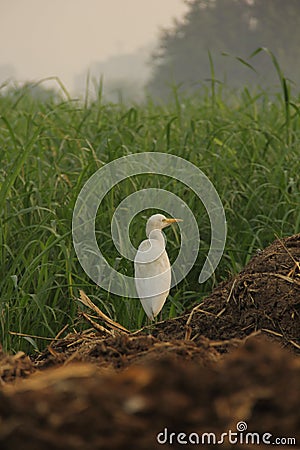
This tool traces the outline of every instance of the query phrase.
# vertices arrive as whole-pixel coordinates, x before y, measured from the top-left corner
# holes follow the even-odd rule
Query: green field
[[[63,91],[60,97],[41,101],[34,97],[28,88],[7,91],[3,88],[0,92],[0,224],[0,341],[5,349],[16,350],[21,348],[31,352],[46,345],[42,339],[11,335],[9,331],[39,336],[53,337],[67,324],[78,330],[85,326],[78,318],[78,304],[75,300],[81,288],[107,314],[131,330],[143,325],[145,317],[139,302],[134,299],[122,299],[98,288],[86,275],[78,262],[72,243],[71,226],[74,204],[83,185],[94,172],[105,164],[119,157],[133,153],[153,151],[170,153],[183,157],[199,167],[213,183],[224,205],[228,227],[228,237],[224,255],[214,276],[202,286],[198,284],[197,279],[210,243],[210,224],[202,204],[184,185],[166,177],[140,175],[126,180],[110,191],[100,208],[101,224],[97,230],[98,243],[110,264],[124,273],[132,274],[132,263],[119,258],[110,236],[110,222],[116,206],[131,193],[143,188],[156,187],[170,190],[186,201],[198,221],[201,234],[201,251],[194,267],[186,279],[173,289],[163,311],[163,317],[174,317],[201,300],[217,283],[240,270],[257,250],[266,247],[277,236],[287,236],[300,231],[300,128],[299,99],[291,97],[286,81],[279,76],[279,85],[269,92],[258,90],[251,92],[246,88],[235,93],[214,83],[191,98],[179,98],[175,91],[173,101],[163,107],[149,100],[142,105],[103,104],[100,88],[96,99],[83,101],[71,100]],[[135,218],[131,227],[132,241],[136,246],[144,237],[145,218],[153,211],[146,211]],[[175,259],[179,246],[178,234],[168,230],[168,250],[171,260]]]

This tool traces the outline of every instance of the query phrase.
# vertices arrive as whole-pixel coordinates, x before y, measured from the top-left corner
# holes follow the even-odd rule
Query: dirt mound
[[[240,444],[235,448],[253,448],[253,442],[262,444],[262,436],[272,443],[281,438],[300,439],[295,433],[300,430],[299,388],[300,368],[299,359],[275,344],[264,340],[250,338],[243,346],[227,355],[213,367],[204,366],[192,360],[187,364],[184,357],[175,359],[171,355],[139,366],[135,365],[124,371],[104,374],[94,365],[71,364],[36,375],[15,386],[7,386],[0,391],[0,447],[7,450],[19,448],[24,450],[45,449],[94,449],[99,448],[120,449],[135,448],[140,449],[161,448],[161,443],[166,442],[166,448],[181,448],[176,439],[204,442],[203,448],[209,448],[207,438],[213,442],[221,439],[221,433],[237,432],[237,423],[240,431],[248,429],[238,434]],[[232,448],[226,435],[223,443],[216,444],[214,448]],[[256,436],[248,435],[246,445],[246,431]],[[216,433],[209,437],[202,433]],[[236,435],[232,435],[230,439],[236,439]]]
[[[188,337],[197,342],[198,337],[203,336],[215,340],[226,340],[234,338],[242,338],[258,330],[273,338],[278,340],[285,346],[296,352],[300,352],[300,233],[288,238],[277,240],[263,251],[253,257],[244,270],[230,280],[222,283],[199,305],[189,314],[162,324],[158,324],[153,334],[158,337],[164,339],[168,336],[178,339]]]
[[[241,340],[254,333],[262,333],[273,340],[277,340],[284,346],[295,352],[300,352],[300,234],[275,242],[263,251],[253,257],[243,271],[228,281],[222,283],[200,304],[190,312],[178,318],[159,323],[151,327],[151,336],[145,336],[145,330],[130,336],[116,334],[116,337],[108,337],[98,332],[79,333],[71,334],[48,347],[34,362],[40,368],[72,361],[95,362],[102,367],[111,367],[115,369],[121,369],[136,362],[140,362],[154,355],[163,356],[169,353],[185,355],[188,360],[200,358],[203,365],[218,359],[218,353],[239,345]]]
[[[73,361],[82,362],[91,362],[97,364],[99,367],[117,370],[123,369],[136,363],[143,364],[150,360],[155,360],[172,355],[172,359],[183,358],[187,361],[196,361],[202,365],[206,365],[213,364],[220,357],[219,353],[215,350],[208,339],[203,338],[197,344],[191,341],[174,340],[162,341],[150,335],[143,335],[139,336],[131,335],[117,335],[114,337],[104,338],[93,332],[81,333],[70,334],[65,338],[48,348],[35,359],[35,367],[40,369],[51,366],[61,364],[67,364]]]

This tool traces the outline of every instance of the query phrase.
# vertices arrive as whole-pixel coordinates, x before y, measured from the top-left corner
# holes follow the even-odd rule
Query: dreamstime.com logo
[[[226,239],[226,221],[223,206],[216,190],[211,182],[199,168],[186,160],[175,155],[156,152],[145,152],[122,157],[107,164],[94,173],[85,184],[78,197],[74,209],[72,227],[74,248],[81,265],[90,278],[98,285],[107,291],[123,297],[138,298],[133,278],[119,272],[109,264],[99,249],[96,238],[95,223],[97,213],[103,199],[114,186],[126,179],[140,174],[152,174],[168,176],[183,183],[197,195],[205,207],[211,224],[211,237],[210,248],[203,267],[199,276],[199,283],[205,282],[214,272],[222,256]],[[189,273],[195,262],[198,254],[200,239],[198,225],[193,213],[185,202],[179,197],[168,190],[153,188],[139,190],[128,196],[116,207],[111,224],[111,233],[114,244],[121,255],[129,260],[134,261],[136,250],[130,241],[129,229],[132,219],[140,212],[150,208],[165,211],[168,216],[180,218],[184,221],[179,224],[181,239],[181,246],[177,258],[172,266],[172,280],[171,287],[175,286]],[[101,219],[101,209],[97,220]]]
[[[296,439],[293,437],[273,437],[272,433],[267,433],[260,434],[256,432],[247,432],[248,425],[245,421],[241,421],[236,424],[236,431],[229,430],[220,434],[219,436],[212,432],[205,432],[201,434],[194,432],[189,433],[189,434],[181,432],[171,432],[166,428],[156,436],[157,442],[162,445],[166,444],[170,445],[185,445],[189,444],[196,445],[218,445],[228,443],[232,445],[247,445],[247,449],[250,443],[250,445],[296,445]]]

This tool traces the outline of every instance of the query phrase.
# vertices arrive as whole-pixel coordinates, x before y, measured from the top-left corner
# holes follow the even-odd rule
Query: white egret
[[[135,283],[136,289],[144,310],[149,319],[153,320],[161,310],[169,293],[171,284],[171,269],[169,259],[165,247],[165,240],[162,231],[162,229],[174,223],[181,221],[181,219],[166,218],[163,214],[155,214],[148,219],[146,226],[146,233],[147,239],[140,244],[134,260],[135,274]]]

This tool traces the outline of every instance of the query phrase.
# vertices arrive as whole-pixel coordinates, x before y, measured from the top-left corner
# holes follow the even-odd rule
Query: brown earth
[[[32,359],[20,352],[15,355],[6,355],[0,351],[0,448],[29,450],[58,449],[137,449],[197,447],[191,443],[181,444],[176,439],[187,440],[189,432],[193,442],[200,438],[200,448],[268,448],[262,441],[263,434],[273,444],[276,438],[295,438],[298,444],[290,442],[292,448],[300,448],[300,317],[300,234],[276,242],[255,256],[240,274],[221,284],[201,304],[185,315],[153,326],[149,335],[143,331],[133,334],[92,331],[69,334],[61,339],[54,340],[43,353]],[[223,444],[209,445],[206,433],[213,432],[219,440],[222,432],[237,432],[237,423],[242,421],[247,424],[247,430],[238,434],[239,444],[231,444],[227,435]],[[282,441],[276,448],[286,448],[288,441]],[[260,439],[260,446],[255,446],[250,440]],[[157,435],[162,432],[160,442],[166,441],[165,446],[157,441]],[[258,434],[247,436],[248,431]]]

